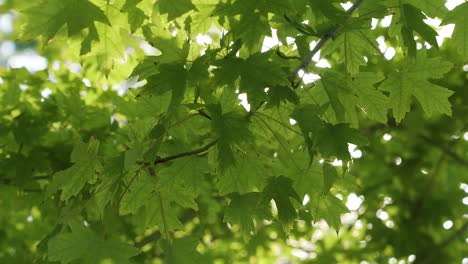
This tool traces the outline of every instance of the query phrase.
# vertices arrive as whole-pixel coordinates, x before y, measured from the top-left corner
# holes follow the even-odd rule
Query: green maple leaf
[[[343,19],[345,14],[343,10],[336,5],[337,1],[335,0],[327,1],[313,0],[309,0],[309,2],[312,8],[317,14],[321,14],[330,19],[337,20],[337,22],[341,22]]]
[[[126,184],[130,184],[129,188],[125,192],[120,202],[119,208],[119,212],[121,215],[132,214],[136,214],[140,208],[145,206],[154,196],[154,190],[157,183],[156,182],[155,178],[149,177],[146,173],[142,173],[138,172],[138,174],[132,182],[131,180]]]
[[[365,15],[372,14],[372,17],[381,19],[382,18],[387,14],[388,7],[389,3],[385,1],[378,1],[380,2],[374,1],[363,1],[361,5],[359,7],[357,11],[362,15]]]
[[[263,202],[269,204],[272,199],[274,201],[278,210],[278,218],[283,224],[288,225],[289,223],[297,218],[297,213],[296,209],[290,199],[295,199],[300,205],[302,201],[299,196],[293,187],[293,181],[289,178],[282,176],[276,177],[270,179],[267,185],[263,191]]]
[[[348,143],[352,143],[361,146],[367,144],[367,139],[363,135],[359,134],[357,130],[350,128],[348,124],[336,124],[338,125],[325,124],[318,132],[314,139],[314,143],[318,148],[323,157],[328,157],[333,156],[343,161],[350,160],[350,155],[348,149]]]
[[[344,62],[349,73],[354,74],[352,75],[359,73],[360,66],[366,66],[367,64],[364,57],[366,56],[377,54],[378,50],[377,48],[378,44],[376,43],[375,38],[370,35],[372,31],[367,31],[359,29],[355,30],[346,30],[341,34],[332,42],[330,42],[321,49],[321,54],[326,55],[331,54],[337,50],[342,51],[342,58]]]
[[[253,105],[258,105],[258,103],[266,98],[266,94],[263,90],[267,87],[276,86],[288,86],[289,84],[287,73],[282,68],[282,63],[273,55],[275,51],[268,51],[270,52],[258,53],[249,57],[242,66],[241,71],[241,77],[239,85],[240,92],[246,92],[248,97],[249,103]]]
[[[323,165],[323,191],[324,193],[328,193],[330,189],[338,178],[338,173],[335,167],[328,163],[324,162]]]
[[[61,28],[66,25],[68,30],[68,36],[73,36],[79,33],[84,29],[88,29],[89,31],[88,36],[95,40],[98,39],[96,27],[94,23],[99,22],[110,25],[110,23],[106,16],[99,7],[86,0],[43,0],[22,12],[24,14],[28,17],[28,21],[23,30],[24,38],[32,38],[43,35],[47,41],[54,37]]]
[[[328,224],[338,232],[340,228],[341,224],[341,215],[349,211],[344,205],[343,202],[336,197],[330,193],[323,195],[319,193],[310,196],[310,201],[307,206],[311,209],[312,216],[315,222],[321,219],[325,220]]]
[[[451,62],[444,61],[440,58],[427,58],[422,53],[415,61],[405,60],[397,72],[391,73],[379,88],[390,93],[390,102],[394,116],[397,122],[401,121],[410,109],[412,95],[418,100],[427,116],[431,117],[435,113],[451,115],[451,105],[448,99],[453,93],[453,92],[441,86],[429,82],[428,79],[432,79],[442,78],[445,73],[449,72],[453,65]]]
[[[185,192],[190,193],[194,193],[199,194],[204,188],[204,178],[206,173],[210,171],[208,164],[208,159],[205,157],[187,157],[176,160],[168,166],[160,169],[158,174],[161,179],[162,184],[170,186],[176,184],[180,186],[184,185]]]
[[[156,178],[152,177],[145,173],[142,173],[127,183],[129,186],[121,200],[120,204],[119,213],[123,215],[130,214],[135,215],[136,221],[139,226],[145,228],[151,227],[155,225],[159,227],[163,236],[172,231],[181,227],[182,225],[177,215],[177,213],[173,208],[175,202],[185,208],[190,208],[197,210],[198,206],[194,199],[196,194],[189,192],[178,182],[168,179],[169,175],[166,172],[162,174],[161,184],[157,182]]]
[[[71,232],[67,233],[62,233],[52,238],[48,243],[48,258],[52,261],[59,261],[62,263],[73,263],[94,264],[106,260],[111,260],[116,263],[131,263],[130,258],[138,254],[138,250],[132,246],[114,239],[103,239],[96,234],[89,228],[81,224],[75,223],[71,225],[70,224]]]
[[[271,27],[269,26],[267,5],[265,1],[237,1],[233,3],[228,2],[226,3],[220,3],[212,13],[221,17],[219,20],[221,25],[223,25],[231,31],[234,41],[242,40],[242,44],[246,47],[248,52],[252,54],[260,51],[263,40],[265,36],[271,36]],[[275,4],[271,4],[269,6],[271,7]]]
[[[208,260],[196,250],[196,248],[199,242],[195,239],[190,237],[184,237],[176,239],[171,243],[166,240],[161,240],[161,246],[164,251],[164,264],[183,264],[190,263],[199,264],[212,263]]]
[[[401,2],[408,4],[409,4],[419,9],[425,13],[429,16],[442,18],[447,12],[448,11],[445,5],[447,1],[443,0],[404,0]]]
[[[86,183],[94,181],[97,175],[97,171],[101,170],[101,165],[97,157],[99,146],[99,142],[92,137],[91,140],[86,144],[82,142],[78,142],[75,146],[71,155],[71,161],[74,165],[65,170],[55,173],[47,191],[50,194],[54,193],[59,190],[61,190],[61,200],[67,200],[72,197],[77,195],[79,193]]]
[[[122,215],[130,214],[135,215],[136,221],[139,227],[147,228],[155,225],[159,227],[164,237],[166,233],[182,227],[182,225],[178,218],[177,211],[173,209],[176,203],[183,208],[191,208],[198,211],[198,204],[194,201],[198,194],[198,190],[201,190],[201,186],[187,186],[195,181],[199,185],[203,185],[203,174],[205,171],[200,160],[196,160],[192,157],[175,161],[165,168],[157,171],[157,178],[150,176],[145,172],[137,172],[139,175],[128,175],[130,176],[126,183],[127,188],[120,202],[119,213]],[[196,162],[200,162],[196,171],[192,167]],[[187,179],[192,176],[195,179]]]
[[[466,2],[458,6],[447,14],[447,16],[442,20],[442,25],[451,24],[451,23],[455,24],[455,28],[452,35],[451,39],[447,41],[453,41],[459,54],[461,54],[463,62],[468,62],[468,16],[466,15],[468,12],[468,3]]]
[[[144,209],[141,214],[137,214],[136,216],[139,227],[143,227],[142,230],[155,226],[157,226],[161,232],[161,233],[164,238],[168,238],[170,232],[183,227],[183,225],[178,218],[176,211],[174,210],[172,202],[169,197],[164,196],[161,192],[155,192],[151,199],[147,200],[147,204],[145,205]]]
[[[413,31],[415,31],[425,40],[432,45],[437,48],[438,44],[436,40],[437,32],[424,22],[424,20],[426,17],[421,11],[413,6],[408,4],[403,4],[400,9],[401,15],[401,20],[403,24],[401,31],[404,43],[408,49],[408,53],[411,57],[415,57],[416,53],[416,43],[413,35]]]
[[[304,104],[306,105],[301,105],[295,108],[294,112],[293,112],[292,116],[297,122],[302,132],[309,154],[310,158],[310,162],[312,162],[314,155],[313,147],[313,143],[310,137],[309,133],[316,134],[323,125],[323,123],[319,116],[324,113],[324,108],[316,105],[310,104]]]
[[[214,15],[214,11],[217,5],[219,4],[220,0],[192,0],[192,2],[196,7],[198,11],[191,15],[192,20],[191,25],[191,37],[195,37],[198,34],[203,34],[207,32],[213,26],[218,26],[220,27],[218,21],[217,23],[218,18]]]
[[[160,95],[170,90],[172,93],[171,101],[169,107],[174,107],[178,106],[183,99],[186,88],[186,84],[188,72],[187,71],[182,64],[163,64],[159,66],[159,73],[148,78],[147,79],[147,83],[144,88],[151,91],[157,95]]]
[[[158,62],[163,63],[185,63],[186,59],[189,54],[189,49],[190,45],[185,32],[181,30],[177,31],[176,37],[172,36],[171,32],[166,29],[160,20],[154,20],[155,25],[151,26],[147,25],[143,26],[142,30],[145,37],[151,45],[158,49],[162,54],[156,57]]]
[[[231,28],[233,32],[236,37],[242,39],[243,42],[251,52],[260,51],[263,38],[266,36],[271,36],[271,29],[268,22],[266,15],[256,12],[249,13],[243,13],[238,21],[235,20],[230,23],[232,23]]]
[[[273,87],[269,87],[269,89],[267,93],[267,103],[268,101],[267,107],[278,107],[283,103],[289,102],[294,104],[298,104],[300,100],[300,99],[296,92],[289,87],[287,86],[271,86]]]
[[[235,193],[230,195],[231,200],[228,207],[226,208],[224,221],[234,225],[239,225],[241,230],[242,234],[246,237],[255,233],[255,219],[261,220],[266,219],[271,219],[271,213],[269,207],[265,206],[265,204],[261,203],[262,193],[252,192],[241,195]]]
[[[198,206],[196,202],[195,203],[195,199],[199,193],[191,192],[189,188],[185,187],[184,182],[178,181],[176,175],[169,173],[168,174],[166,170],[160,177],[160,182],[158,186],[161,196],[160,198],[170,202],[179,204],[182,208],[190,208],[198,211]],[[181,167],[175,167],[176,170]],[[193,171],[195,173],[197,172]]]
[[[158,0],[155,4],[155,5],[160,7],[159,8],[161,14],[168,14],[168,20],[172,20],[181,16],[188,12],[193,11],[191,10],[196,10],[196,7],[193,5],[191,0]]]
[[[217,61],[217,65],[219,68],[214,71],[216,79],[216,83],[219,85],[233,85],[236,80],[240,77],[239,87],[239,91],[247,93],[249,103],[255,105],[266,99],[267,95],[264,90],[266,87],[279,86],[288,86],[289,84],[287,73],[282,68],[282,63],[277,60],[273,55],[274,51],[268,51],[270,52],[257,53],[244,60],[236,57],[232,58],[230,57]]]
[[[337,72],[327,71],[322,77],[320,83],[330,99],[331,106],[335,112],[338,121],[343,122],[347,121],[357,127],[357,117],[356,112],[359,108],[363,112],[370,118],[379,122],[386,123],[387,119],[387,113],[389,106],[389,100],[385,95],[373,86],[381,81],[385,78],[379,74],[368,72],[363,72],[353,76],[345,75]]]
[[[232,157],[233,162],[230,166],[221,170],[217,175],[217,180],[216,184],[221,194],[225,194],[233,192],[238,192],[241,194],[261,189],[263,187],[267,174],[266,170],[262,165],[261,160],[255,160],[258,158],[249,153],[239,150],[232,150],[230,160]],[[223,151],[223,148],[218,148],[218,151]]]
[[[117,3],[108,0],[105,4],[105,15],[109,18],[112,28],[105,24],[96,24],[97,32],[90,31],[90,34],[83,40],[80,51],[80,55],[86,55],[95,59],[97,63],[91,63],[91,61],[85,61],[84,67],[95,67],[98,69],[98,73],[103,73],[107,79],[110,74],[114,69],[117,74],[124,67],[113,67],[120,64],[119,60],[129,60],[125,56],[126,49],[130,47],[137,47],[140,42],[132,37],[129,33],[128,24],[128,20],[126,14],[120,11],[119,6],[116,6]],[[97,43],[91,43],[95,40],[99,40]],[[94,39],[93,35],[97,36]]]
[[[138,8],[137,5],[143,0],[127,0],[124,4],[121,9],[122,12],[127,12],[128,14],[128,22],[130,25],[131,31],[134,32],[139,28],[141,27],[144,21],[144,20],[148,18],[147,16],[142,9]]]
[[[211,114],[212,120],[212,127],[219,139],[216,146],[218,153],[218,159],[221,171],[222,171],[235,163],[233,148],[234,144],[249,140],[251,133],[248,128],[248,121],[243,114],[235,111],[224,113],[222,114],[221,105],[217,104],[218,105],[209,105],[207,106]]]

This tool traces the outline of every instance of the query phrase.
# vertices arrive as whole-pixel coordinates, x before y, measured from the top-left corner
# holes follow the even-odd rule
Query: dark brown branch
[[[161,238],[161,234],[159,230],[156,231],[149,235],[144,237],[143,238],[142,240],[135,243],[134,246],[138,248],[141,248],[146,245],[150,243],[158,240]]]
[[[314,48],[302,62],[294,71],[293,71],[291,80],[292,79],[294,80],[299,71],[307,68],[315,54],[322,48],[329,39],[334,38],[335,38],[340,28],[340,25],[336,25],[326,32],[323,36],[323,37],[317,44]],[[346,13],[346,17],[350,17],[356,10],[362,2],[364,0],[357,0],[353,5],[352,7],[348,9]],[[300,80],[298,85],[296,83],[296,88],[301,82]]]
[[[155,165],[161,163],[163,163],[176,159],[184,157],[189,156],[195,155],[206,151],[215,145],[218,141],[218,139],[215,139],[206,145],[197,149],[192,150],[190,151],[184,152],[169,156],[157,159],[152,163]]]
[[[154,160],[153,165],[157,165],[158,164],[167,162],[176,159],[189,156],[196,155],[202,153],[206,151],[212,147],[217,144],[219,139],[215,139],[204,146],[190,151],[184,152]],[[263,106],[265,102],[261,102],[255,110],[251,111],[248,112],[245,117],[248,120],[252,117],[255,112]],[[143,165],[148,166],[151,164],[149,163],[138,163]]]

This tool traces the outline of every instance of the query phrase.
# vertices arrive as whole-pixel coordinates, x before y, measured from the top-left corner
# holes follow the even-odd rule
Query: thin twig
[[[157,159],[153,162],[153,165],[160,164],[158,163],[163,163],[176,159],[184,157],[198,154],[206,151],[216,144],[218,141],[218,139],[215,139],[204,146],[190,151],[184,152],[169,156]],[[146,163],[145,165],[150,165]]]
[[[161,236],[161,232],[158,230],[155,231],[149,235],[142,238],[142,240],[135,243],[134,246],[138,248],[141,248],[149,243],[150,243],[154,241],[159,240]]]
[[[118,202],[117,203],[117,204],[120,209],[120,205],[123,198],[128,191],[129,191],[130,187],[135,179],[140,175],[140,171],[137,171],[130,181],[127,185],[125,189],[119,198]]]
[[[159,202],[161,215],[163,223],[164,232],[166,237],[166,239],[170,240],[169,233],[168,234],[168,229],[165,215],[164,210],[162,198],[161,192],[158,192],[159,196]]]
[[[153,165],[157,165],[158,164],[167,162],[176,159],[188,156],[196,155],[206,151],[218,143],[219,139],[214,139],[214,140],[210,142],[204,146],[190,151],[184,152],[169,156],[161,158],[154,160]],[[246,119],[250,119],[253,115],[265,102],[261,102],[257,108],[253,111],[249,111],[245,117]],[[143,163],[143,165],[147,166],[151,165],[148,163]]]

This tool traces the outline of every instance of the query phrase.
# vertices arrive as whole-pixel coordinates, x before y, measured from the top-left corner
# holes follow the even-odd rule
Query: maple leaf
[[[427,116],[431,117],[435,113],[451,115],[451,106],[448,99],[453,93],[453,92],[441,86],[429,82],[428,79],[435,79],[440,78],[454,66],[451,62],[444,61],[440,58],[426,58],[425,55],[419,55],[413,63],[411,60],[405,60],[399,68],[398,72],[391,73],[385,81],[381,85],[379,89],[390,93],[390,104],[393,110],[394,116],[397,122],[401,121],[410,109],[412,95],[418,100]]]
[[[128,14],[128,22],[130,25],[131,31],[134,32],[139,28],[141,27],[144,21],[144,20],[148,18],[147,16],[142,9],[138,8],[137,5],[143,0],[127,0],[124,4],[121,9],[121,12],[127,12]]]
[[[442,18],[447,12],[448,11],[445,5],[447,1],[443,0],[403,0],[402,3],[410,4],[411,5],[419,9],[425,13],[429,16]]]
[[[446,25],[451,23],[455,24],[455,28],[451,37],[449,41],[453,41],[459,54],[461,54],[463,62],[468,62],[468,18],[466,14],[468,13],[468,3],[466,2],[458,6],[448,13],[446,17],[442,21],[441,25]]]
[[[300,128],[305,141],[310,158],[310,162],[312,162],[314,155],[313,147],[313,143],[310,137],[309,133],[316,134],[324,124],[320,118],[320,115],[322,115],[324,111],[323,107],[320,107],[316,105],[310,104],[304,104],[306,105],[301,105],[295,108],[294,112],[292,114],[292,118],[297,121]]]
[[[321,54],[326,55],[333,54],[337,50],[342,51],[341,57],[344,62],[349,73],[354,75],[359,73],[360,67],[368,64],[364,57],[366,56],[373,55],[378,53],[378,45],[372,35],[372,31],[360,29],[355,29],[356,26],[350,25],[350,29],[344,29],[344,32],[339,35],[333,42],[330,42],[321,49]]]
[[[71,161],[74,165],[65,170],[55,173],[51,182],[48,188],[48,193],[52,194],[59,190],[63,191],[60,193],[61,200],[65,201],[79,193],[86,183],[94,181],[97,175],[96,172],[101,169],[101,165],[97,158],[99,146],[99,142],[95,139],[91,138],[88,144],[81,142],[77,142],[71,154]]]
[[[167,28],[165,28],[160,20],[154,20],[155,24],[151,26],[147,25],[143,26],[142,30],[144,35],[150,44],[159,50],[162,54],[157,57],[157,61],[161,63],[185,63],[186,59],[189,54],[189,42],[186,33],[183,31],[178,30],[172,32],[176,32],[175,38],[172,34]]]
[[[343,161],[350,160],[350,155],[348,149],[348,143],[352,143],[358,145],[365,145],[368,143],[367,139],[356,130],[351,128],[350,128],[348,124],[339,124],[335,125],[325,124],[318,132],[314,139],[314,143],[318,148],[320,152],[324,157],[328,157],[333,156]]]
[[[317,193],[310,196],[310,202],[307,206],[311,209],[312,218],[316,221],[323,219],[333,228],[338,232],[340,228],[341,224],[341,215],[349,211],[340,200],[332,194],[330,193],[324,195]]]
[[[326,92],[330,100],[331,106],[335,112],[338,121],[343,122],[347,121],[357,127],[357,117],[356,113],[357,109],[361,110],[372,119],[384,123],[387,121],[387,113],[389,106],[389,99],[373,86],[381,81],[385,78],[379,74],[368,72],[363,72],[354,76],[344,75],[340,73],[331,71],[327,71],[322,77],[320,83]]]
[[[233,58],[229,57],[218,61],[219,68],[214,71],[215,75],[217,78],[217,84],[222,85],[232,85],[240,76],[239,91],[247,93],[249,103],[256,105],[260,102],[266,99],[266,94],[264,90],[266,87],[279,86],[288,86],[289,84],[287,73],[282,68],[283,64],[273,57],[273,51],[268,51],[270,52],[256,53],[245,60],[240,58],[235,57]]]
[[[221,105],[217,104],[218,105],[208,105],[207,107],[211,114],[212,118],[212,128],[219,138],[217,146],[219,163],[221,171],[222,171],[235,163],[235,159],[233,153],[233,145],[236,143],[248,140],[250,135],[247,119],[241,113],[234,111],[222,113]]]
[[[160,0],[156,1],[155,6],[159,6],[160,13],[163,14],[168,14],[168,20],[172,20],[183,15],[188,12],[194,10],[196,10],[196,8],[192,3],[192,1],[188,0]]]
[[[170,186],[176,185],[183,186],[186,193],[191,194],[197,194],[204,190],[204,180],[205,174],[209,172],[210,168],[208,164],[208,157],[187,157],[175,160],[168,166],[160,169],[158,174],[161,179],[161,184],[165,186],[169,185]],[[190,203],[190,207],[196,207],[191,201]]]
[[[48,241],[48,258],[53,261],[60,261],[63,263],[75,263],[79,260],[79,263],[90,264],[106,260],[111,260],[117,263],[131,263],[130,258],[138,254],[138,250],[130,245],[121,242],[115,239],[104,239],[100,237],[89,228],[84,226],[83,224],[74,223],[70,225],[71,232],[67,233],[61,233]]]
[[[233,192],[238,192],[241,194],[261,189],[264,185],[267,174],[266,169],[262,166],[262,162],[260,161],[253,162],[255,157],[251,153],[247,153],[241,150],[232,150],[232,156],[233,164],[226,168],[222,169],[217,175],[217,180],[216,184],[221,194],[227,194]],[[218,151],[223,151],[223,148],[218,148]],[[222,158],[219,162],[223,162]],[[218,155],[222,155],[220,152]]]
[[[120,202],[119,208],[119,212],[121,215],[132,214],[136,214],[140,208],[145,206],[148,202],[148,201],[152,199],[154,195],[154,189],[157,183],[154,178],[150,177],[145,173],[138,172],[138,175],[134,176],[137,177],[132,181],[130,180],[128,184],[130,184],[128,189],[124,194]]]
[[[98,41],[97,30],[94,22],[100,22],[110,26],[109,20],[99,7],[86,0],[43,0],[35,5],[21,12],[28,17],[28,21],[23,30],[24,38],[33,38],[41,35],[45,37],[47,41],[54,37],[61,28],[66,25],[68,30],[68,36],[73,36],[78,34],[84,29],[89,29],[88,37]]]
[[[169,264],[183,264],[190,263],[199,264],[210,263],[210,261],[202,255],[196,250],[196,246],[198,245],[198,241],[196,239],[189,237],[184,237],[176,239],[171,243],[166,240],[161,240],[161,245],[165,253],[164,259],[164,263]]]
[[[263,202],[268,204],[272,200],[274,201],[278,210],[278,218],[283,224],[287,225],[297,218],[297,213],[296,209],[290,199],[295,199],[300,205],[301,201],[299,196],[293,187],[293,181],[289,178],[282,176],[278,177],[274,177],[270,179],[267,185],[264,189],[262,198]]]
[[[145,87],[148,91],[157,95],[162,94],[170,90],[172,93],[171,101],[169,107],[175,107],[179,105],[183,98],[186,89],[186,85],[188,73],[183,64],[163,64],[159,66],[159,73],[155,75],[151,76],[147,78],[147,83]]]
[[[403,23],[401,30],[402,37],[405,44],[408,48],[408,53],[411,57],[415,57],[416,53],[416,43],[413,35],[413,31],[415,31],[424,39],[429,43],[437,48],[438,44],[436,40],[437,32],[429,26],[423,21],[426,17],[420,10],[411,5],[407,4],[403,4],[400,9],[401,15],[401,20]]]
[[[169,238],[169,234],[175,230],[183,227],[183,225],[179,219],[176,211],[174,210],[172,202],[169,197],[164,196],[161,192],[155,192],[151,199],[147,200],[147,203],[143,209],[139,214],[135,215],[136,220],[135,222],[141,230],[144,230],[151,227],[157,226],[162,234],[163,238]]]
[[[271,36],[271,29],[267,20],[266,15],[257,12],[253,12],[249,14],[242,14],[240,20],[237,21],[235,20],[230,23],[232,23],[231,28],[236,37],[240,38],[251,52],[260,50],[262,41],[265,36]]]
[[[338,178],[338,174],[336,168],[330,164],[325,162],[323,164],[323,191],[324,193],[328,193],[330,189]]]
[[[221,16],[229,16],[228,23],[219,23],[228,26],[232,32],[233,38],[235,40],[241,39],[243,44],[246,46],[248,51],[253,54],[260,51],[262,46],[262,42],[265,36],[271,36],[271,28],[268,21],[268,14],[264,7],[265,2],[261,1],[237,1],[233,3],[223,3],[218,5],[214,13]]]
[[[130,214],[135,215],[137,224],[144,229],[155,225],[159,227],[164,237],[170,232],[183,226],[178,218],[177,212],[173,208],[175,203],[185,208],[190,208],[197,210],[198,206],[194,199],[197,194],[189,192],[182,186],[182,182],[175,181],[169,177],[174,176],[165,171],[161,176],[160,182],[146,173],[141,172],[131,178],[128,183],[129,187],[123,195],[120,204],[119,213],[122,215]]]
[[[267,103],[268,101],[267,107],[278,107],[280,106],[282,102],[289,102],[294,104],[298,104],[300,100],[298,95],[296,94],[294,90],[287,86],[271,86],[273,87],[269,87],[269,89],[267,93],[267,98],[268,96]]]
[[[263,203],[261,203],[262,193],[252,192],[241,195],[234,193],[230,195],[231,200],[228,207],[226,208],[224,221],[228,222],[231,224],[239,225],[242,233],[247,237],[255,232],[255,219],[261,220],[266,219],[271,219],[271,215],[270,208]]]

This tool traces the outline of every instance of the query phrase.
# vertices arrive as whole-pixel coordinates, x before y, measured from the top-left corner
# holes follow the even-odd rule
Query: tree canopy
[[[0,71],[0,263],[303,263],[468,263],[467,237],[468,217],[468,1],[447,9],[445,0],[355,0],[350,2],[335,0],[3,0],[0,6],[0,13],[14,15],[14,32],[1,34],[2,38],[33,47],[48,63],[43,70],[7,67]],[[454,30],[451,37],[444,38],[440,29]]]

